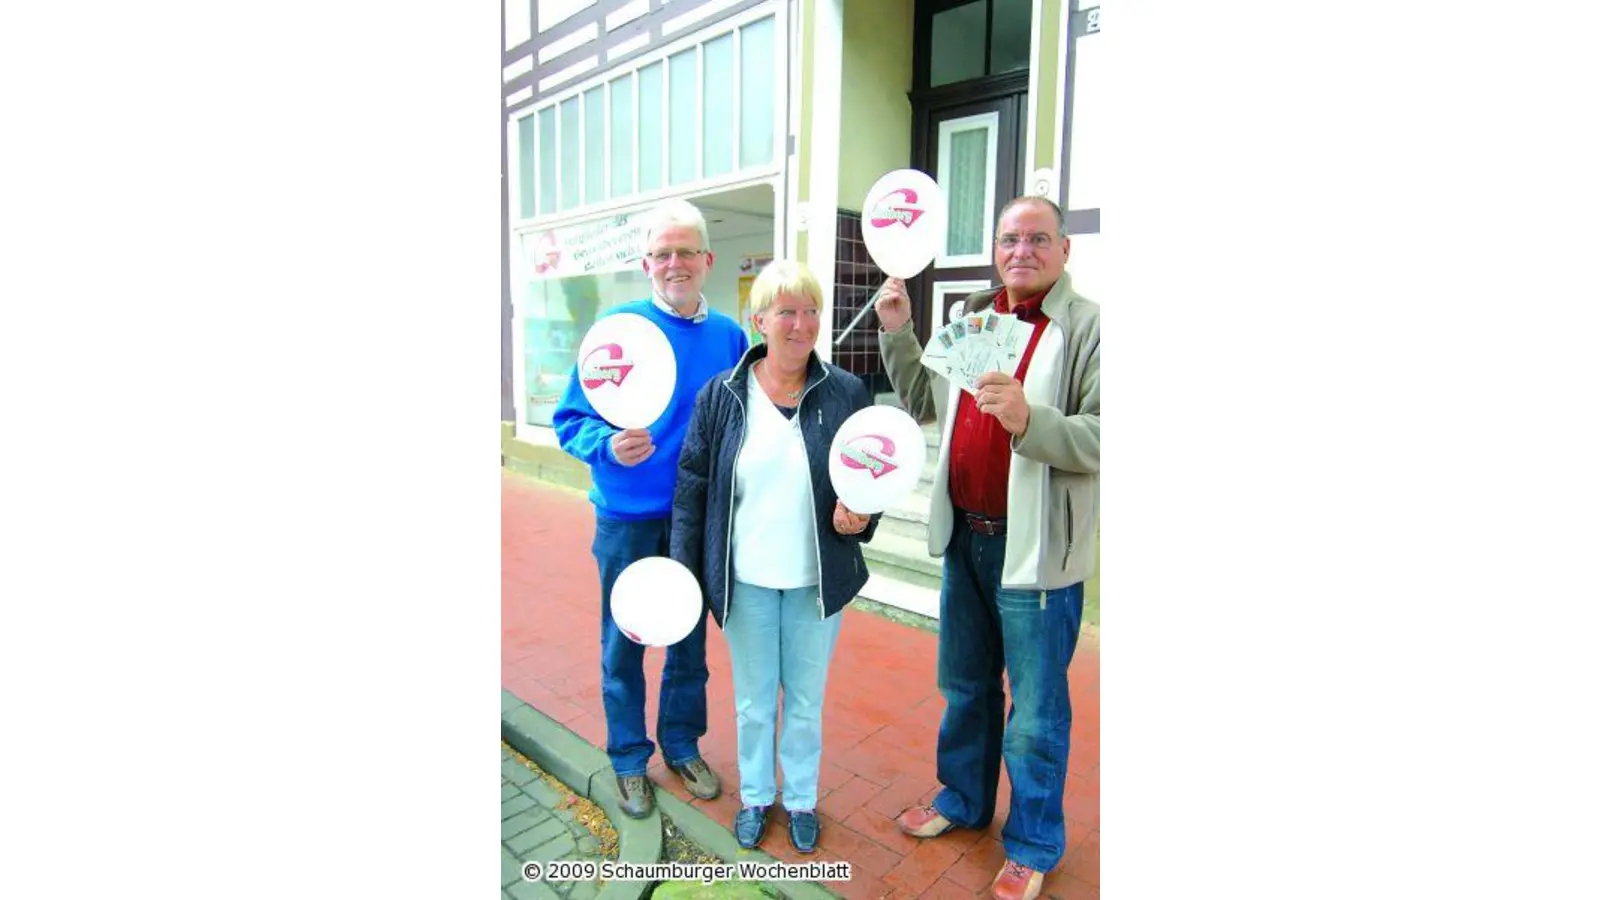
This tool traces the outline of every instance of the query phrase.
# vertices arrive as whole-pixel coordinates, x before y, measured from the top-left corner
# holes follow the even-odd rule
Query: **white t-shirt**
[[[739,453],[735,471],[731,560],[734,580],[768,589],[791,589],[819,584],[819,560],[809,467],[798,419],[787,419],[765,394],[752,370],[748,379],[746,440]]]

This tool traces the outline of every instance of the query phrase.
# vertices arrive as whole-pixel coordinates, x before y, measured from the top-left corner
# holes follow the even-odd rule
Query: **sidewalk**
[[[601,841],[583,822],[574,800],[542,778],[542,773],[510,749],[502,747],[502,851],[501,855],[503,896],[516,900],[594,900],[599,896],[598,880],[582,881],[561,880],[548,883],[542,880],[526,881],[523,876],[523,865],[528,862],[548,863],[559,860],[599,860],[615,857],[615,853],[606,853]]]
[[[936,635],[851,608],[847,609],[827,688],[819,812],[824,819],[820,853],[809,859],[850,861],[855,868],[852,882],[830,886],[849,898],[982,897],[1005,857],[999,842],[1010,788],[1002,777],[997,817],[984,833],[962,831],[925,843],[903,836],[891,820],[906,806],[930,799],[938,790],[934,761],[937,730],[943,706],[935,681]],[[506,689],[598,747],[605,746],[605,724],[600,699],[598,577],[589,550],[594,524],[592,507],[580,493],[502,473],[502,684]],[[1064,861],[1045,881],[1045,895],[1063,900],[1099,896],[1099,641],[1086,632],[1071,666],[1074,721],[1067,787],[1068,849]],[[656,784],[726,825],[738,809],[735,727],[727,647],[713,623],[707,643],[709,728],[700,752],[725,781],[724,795],[712,802],[694,801],[656,757],[649,774]],[[776,816],[761,849],[783,860],[800,861],[788,844],[781,814]],[[647,681],[651,688],[646,719],[653,724],[663,653],[653,650],[646,654]]]

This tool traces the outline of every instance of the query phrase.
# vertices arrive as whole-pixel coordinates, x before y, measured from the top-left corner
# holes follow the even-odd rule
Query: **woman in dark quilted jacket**
[[[818,280],[800,263],[779,260],[764,268],[751,289],[752,320],[765,341],[752,347],[736,367],[713,378],[699,392],[680,459],[671,537],[672,557],[695,573],[729,645],[737,716],[741,808],[733,825],[741,847],[754,848],[764,836],[768,811],[777,798],[776,763],[781,762],[790,839],[799,853],[815,852],[820,826],[815,812],[822,743],[822,711],[828,668],[844,609],[866,583],[867,571],[860,547],[875,531],[878,517],[855,514],[838,501],[828,474],[828,452],[835,434],[849,416],[873,402],[861,379],[819,359],[814,351],[820,328],[822,296]],[[783,730],[774,755],[780,686],[783,691]]]

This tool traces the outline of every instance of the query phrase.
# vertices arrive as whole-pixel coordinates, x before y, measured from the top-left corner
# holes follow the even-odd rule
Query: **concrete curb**
[[[656,809],[646,819],[631,819],[621,811],[609,760],[604,752],[502,688],[502,736],[506,742],[577,792],[603,807],[619,834],[619,859],[626,862],[651,863],[659,861],[664,846],[660,813],[665,812],[688,838],[726,862],[749,861],[776,862],[780,860],[760,851],[743,851],[729,829],[659,786],[655,791]],[[837,900],[837,895],[815,882],[779,882],[766,884],[790,900]],[[597,900],[637,900],[645,894],[650,882],[609,882]]]
[[[752,851],[741,848],[730,830],[685,801],[663,790],[657,790],[657,804],[688,837],[712,854],[727,862],[752,861],[765,863],[780,862],[777,858],[758,850]],[[767,886],[777,891],[789,900],[837,900],[838,896],[822,885],[814,882],[767,882]],[[769,836],[777,832],[769,831]]]
[[[618,857],[620,862],[650,864],[660,861],[664,840],[660,814],[654,811],[644,819],[633,819],[622,812],[609,760],[604,752],[502,688],[502,739],[579,794],[603,808],[618,834]],[[606,882],[596,900],[640,900],[652,886],[652,881],[613,881]],[[666,794],[657,792],[658,800]]]

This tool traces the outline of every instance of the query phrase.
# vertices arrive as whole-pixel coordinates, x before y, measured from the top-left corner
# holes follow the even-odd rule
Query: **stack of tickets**
[[[953,382],[969,393],[976,395],[975,381],[986,372],[999,371],[1014,377],[1035,325],[1019,320],[1015,315],[995,313],[991,308],[966,315],[934,331],[922,355],[922,364]]]

